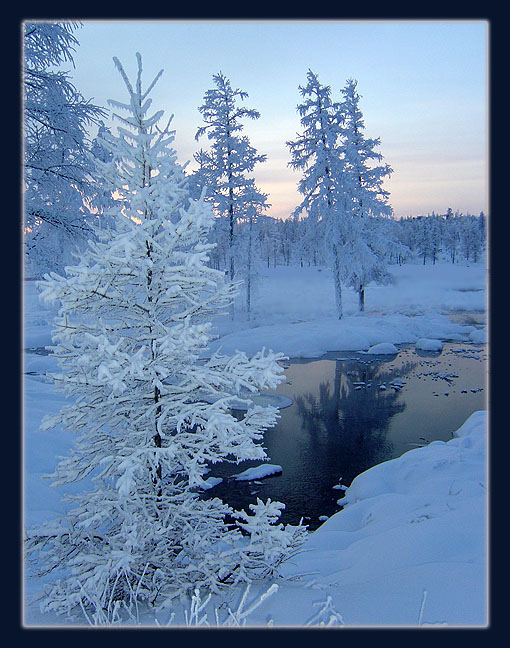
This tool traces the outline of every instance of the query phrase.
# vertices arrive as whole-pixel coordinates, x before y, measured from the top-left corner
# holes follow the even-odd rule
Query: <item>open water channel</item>
[[[435,440],[448,441],[474,410],[487,409],[487,345],[452,342],[444,342],[442,352],[419,352],[413,345],[401,346],[397,355],[381,356],[348,352],[329,353],[318,359],[293,359],[285,363],[286,381],[271,393],[292,398],[292,404],[280,410],[280,419],[276,426],[265,433],[263,444],[269,458],[268,462],[282,467],[282,473],[252,481],[236,481],[232,476],[252,466],[260,465],[260,461],[243,462],[240,466],[225,464],[214,466],[210,475],[223,478],[223,482],[208,491],[208,497],[216,495],[238,510],[255,502],[257,497],[283,502],[286,507],[281,517],[281,522],[297,524],[302,517],[310,530],[316,529],[322,521],[342,508],[338,503],[344,491],[332,488],[340,483],[348,487],[356,476],[378,463],[395,458],[407,451]]]
[[[258,498],[283,502],[286,507],[281,516],[282,523],[298,524],[301,517],[312,531],[325,519],[342,508],[338,502],[344,491],[333,488],[340,483],[347,488],[356,476],[378,463],[395,458],[407,451],[435,440],[448,441],[474,410],[487,409],[487,345],[445,341],[441,352],[420,352],[412,345],[400,345],[398,355],[382,356],[351,352],[331,352],[318,359],[291,359],[285,363],[285,381],[269,393],[284,403],[277,426],[265,432],[263,443],[270,463],[281,466],[281,473],[249,481],[239,481],[232,477],[250,467],[261,465],[261,461],[246,461],[239,465],[224,463],[213,466],[209,476],[224,480],[203,494],[208,497],[218,496],[237,510],[246,508]],[[38,374],[37,355],[47,355],[46,348],[27,349],[31,362],[26,374]],[[459,323],[480,326],[485,322],[484,314],[464,314],[455,317]]]

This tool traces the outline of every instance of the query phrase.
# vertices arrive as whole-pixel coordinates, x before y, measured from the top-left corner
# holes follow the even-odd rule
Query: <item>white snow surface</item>
[[[487,342],[487,333],[486,329],[475,329],[469,334],[469,338],[471,342],[481,344],[483,344]]]
[[[368,349],[367,353],[369,354],[382,355],[386,354],[391,355],[398,353],[398,349],[393,343],[384,342],[372,346]]]
[[[415,348],[417,349],[427,351],[441,351],[443,347],[442,341],[428,338],[421,338],[415,342]]]
[[[283,472],[282,471],[282,466],[275,464],[271,464],[261,464],[257,466],[249,468],[242,472],[238,473],[233,476],[237,481],[249,481],[262,479],[269,476]]]
[[[472,326],[463,326],[446,317],[448,313],[481,312],[486,311],[486,269],[483,263],[463,266],[440,262],[435,265],[408,264],[389,267],[395,283],[387,286],[368,285],[365,290],[365,313],[358,312],[357,295],[352,289],[343,288],[344,318],[339,321],[336,315],[332,273],[326,268],[280,267],[260,270],[256,286],[256,295],[250,321],[242,320],[243,313],[239,312],[237,321],[232,322],[229,315],[215,321],[218,337],[211,345],[207,355],[218,349],[227,354],[237,349],[252,353],[264,346],[284,353],[290,357],[319,357],[329,351],[366,351],[372,346],[382,343],[400,344],[413,343],[423,337],[445,340],[474,341],[469,336],[477,330]]]
[[[347,490],[341,502],[345,508],[330,518],[310,536],[302,551],[285,569],[287,575],[309,574],[299,580],[302,590],[315,589],[315,596],[307,596],[316,601],[331,596],[346,625],[417,625],[423,597],[425,592],[425,604],[420,624],[485,625],[487,621],[487,537],[486,411],[473,413],[449,442],[437,441],[409,451],[400,457],[377,465],[358,476]],[[288,623],[299,619],[298,588],[292,585],[293,610],[286,610]],[[283,589],[276,596],[285,596]],[[278,597],[272,604],[278,606]]]
[[[205,478],[203,486],[202,487],[203,490],[208,490],[212,488],[222,482],[224,480],[221,478],[214,477],[210,477],[206,479]]]
[[[267,598],[247,619],[247,625],[304,626],[314,618],[314,624],[331,622],[354,626],[417,626],[421,625],[482,626],[488,625],[487,576],[487,412],[474,413],[449,442],[436,441],[372,468],[355,479],[341,501],[345,508],[329,518],[317,531],[311,533],[302,551],[283,567],[286,574],[295,580],[280,580],[278,592]],[[421,338],[482,343],[486,340],[486,330],[454,323],[446,314],[486,310],[486,268],[482,263],[465,266],[439,263],[434,266],[409,265],[391,267],[396,284],[388,286],[369,285],[366,289],[366,312],[357,313],[357,296],[352,290],[344,289],[344,320],[336,320],[332,277],[327,269],[284,267],[260,270],[250,322],[239,312],[233,322],[228,315],[215,320],[217,336],[208,353],[221,347],[223,354],[238,349],[251,354],[264,346],[292,357],[317,357],[332,350],[368,350],[378,344],[416,343]],[[39,428],[43,415],[57,412],[67,401],[41,375],[56,368],[53,357],[24,353],[24,372],[34,372],[24,380],[24,525],[28,527],[64,512],[68,504],[61,499],[61,492],[41,476],[54,471],[58,457],[68,453],[74,440],[71,434],[59,429],[42,432]],[[36,348],[51,344],[54,311],[38,302],[36,285],[31,281],[24,281],[24,348]],[[40,614],[36,605],[27,603],[24,622],[27,626],[68,625],[67,619]],[[267,590],[271,581],[252,586],[248,602]],[[39,590],[42,584],[28,580],[24,584],[26,597]],[[214,607],[222,601],[212,598],[208,608],[208,621],[214,626]],[[245,588],[230,592],[230,604],[235,607]],[[174,625],[184,623],[183,612],[175,609]],[[68,493],[90,487],[83,483],[66,487]],[[156,619],[146,614],[141,620],[142,625],[154,625]],[[158,616],[158,623],[165,625],[169,611]]]
[[[365,289],[365,312],[358,313],[357,294],[351,289],[343,289],[345,318],[338,320],[336,314],[332,274],[327,268],[279,267],[259,270],[251,317],[248,321],[238,304],[234,321],[228,314],[214,320],[216,337],[204,355],[208,356],[219,349],[226,354],[232,353],[237,349],[252,354],[264,347],[283,352],[290,357],[318,357],[331,350],[364,351],[377,344],[384,343],[398,344],[415,343],[419,338],[449,339],[472,342],[479,336],[485,335],[473,327],[459,325],[447,317],[447,312],[486,311],[486,269],[483,263],[465,266],[439,262],[434,265],[409,264],[389,267],[395,283],[387,286],[368,285]],[[46,306],[38,303],[35,282],[25,280],[24,348],[41,347],[51,344],[51,332],[54,312]]]

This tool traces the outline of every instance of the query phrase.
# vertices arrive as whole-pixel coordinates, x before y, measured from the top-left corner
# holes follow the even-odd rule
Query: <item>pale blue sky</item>
[[[75,54],[76,69],[70,71],[74,83],[86,98],[93,98],[93,102],[104,106],[109,98],[125,100],[125,88],[111,58],[117,56],[132,79],[136,69],[135,52],[141,52],[146,85],[162,67],[165,72],[153,92],[153,107],[174,115],[175,145],[180,163],[188,160],[194,169],[193,153],[209,145],[205,136],[196,143],[194,136],[202,118],[198,110],[206,90],[213,87],[212,75],[222,70],[233,86],[249,93],[245,105],[261,112],[260,120],[246,122],[245,132],[256,149],[268,156],[268,161],[255,167],[256,184],[269,195],[270,215],[285,218],[301,200],[296,187],[301,175],[288,167],[290,156],[286,141],[295,137],[300,128],[296,107],[300,100],[298,86],[305,83],[308,67],[316,73],[323,84],[331,86],[334,98],[340,98],[340,91],[348,78],[357,78],[367,137],[381,137],[380,152],[395,171],[385,185],[390,192],[390,202],[397,217],[447,211],[447,207],[477,214],[481,210],[488,211],[488,158],[487,154],[488,104],[488,24],[483,21],[342,21],[330,20],[236,21],[214,20],[178,21],[82,21],[84,26],[74,32],[80,43]]]

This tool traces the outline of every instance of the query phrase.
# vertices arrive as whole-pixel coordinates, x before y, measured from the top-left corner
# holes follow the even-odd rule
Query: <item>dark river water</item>
[[[278,425],[266,432],[263,443],[271,464],[282,466],[281,474],[250,482],[235,481],[227,478],[261,462],[247,461],[239,465],[221,464],[211,470],[210,476],[222,477],[224,481],[207,492],[207,497],[218,496],[236,509],[246,508],[258,498],[276,500],[286,504],[280,520],[285,523],[297,524],[302,516],[312,531],[322,523],[321,517],[330,516],[342,508],[337,502],[344,492],[332,488],[340,482],[347,487],[357,475],[379,463],[399,456],[409,450],[435,440],[448,441],[474,410],[487,409],[487,346],[445,341],[441,354],[415,351],[414,346],[400,346],[398,356],[382,356],[345,352],[329,353],[318,360],[296,359],[285,362],[286,381],[272,392],[293,398],[292,406],[281,409]]]

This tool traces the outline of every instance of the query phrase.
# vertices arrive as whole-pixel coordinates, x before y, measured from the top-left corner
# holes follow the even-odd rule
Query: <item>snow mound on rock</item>
[[[250,399],[255,405],[264,406],[270,405],[282,409],[287,408],[293,404],[293,399],[285,395],[281,394],[272,394],[261,393],[257,394],[253,394],[249,396]]]
[[[427,351],[442,351],[443,347],[443,343],[440,340],[427,338],[421,338],[416,341],[415,346],[416,349]]]
[[[267,477],[272,475],[277,474],[282,472],[282,466],[274,464],[261,464],[261,465],[250,468],[234,476],[237,481],[250,481]]]
[[[367,352],[369,354],[377,354],[386,355],[384,354],[392,355],[398,353],[398,348],[394,344],[387,342],[376,344],[370,347]]]
[[[469,338],[472,342],[477,343],[486,343],[487,341],[487,333],[485,329],[476,329],[469,334]]]
[[[208,490],[212,488],[222,482],[223,480],[222,478],[214,477],[210,477],[206,479],[205,479],[203,484],[202,487],[203,490]]]

